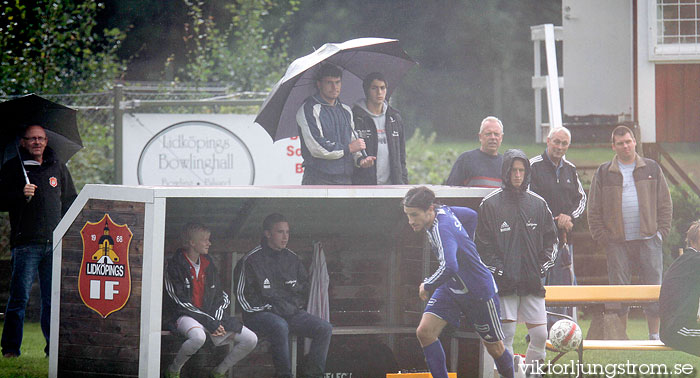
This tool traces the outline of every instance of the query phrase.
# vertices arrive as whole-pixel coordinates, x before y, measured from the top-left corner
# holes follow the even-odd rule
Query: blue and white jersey
[[[481,260],[476,248],[473,238],[477,222],[477,212],[469,208],[440,206],[435,208],[436,216],[432,226],[426,231],[434,254],[436,255],[440,264],[437,270],[429,277],[424,280],[425,289],[432,292],[444,283],[454,294],[464,294],[474,299],[487,300],[494,296],[497,291],[492,274]]]

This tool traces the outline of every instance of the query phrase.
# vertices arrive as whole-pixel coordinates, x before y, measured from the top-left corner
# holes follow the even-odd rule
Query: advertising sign
[[[123,157],[123,184],[132,185],[167,186],[222,186],[245,185],[300,185],[302,172],[298,137],[282,140],[273,143],[271,137],[262,127],[254,123],[255,115],[225,114],[125,114],[123,120],[124,130]]]

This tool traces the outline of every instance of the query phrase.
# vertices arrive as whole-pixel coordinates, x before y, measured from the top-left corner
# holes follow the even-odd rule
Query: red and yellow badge
[[[52,177],[49,178],[49,183],[51,187],[56,187],[58,184],[57,178],[52,176]]]
[[[86,306],[100,314],[104,318],[125,306],[130,295],[131,285],[129,262],[128,258],[130,242],[133,235],[126,224],[122,225],[116,225],[106,213],[98,223],[87,222],[81,231],[81,236],[83,243],[83,253],[78,282],[80,296]]]

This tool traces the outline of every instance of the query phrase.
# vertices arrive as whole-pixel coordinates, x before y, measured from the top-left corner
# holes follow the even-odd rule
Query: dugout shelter
[[[334,345],[367,345],[378,342],[390,349],[400,369],[425,369],[423,356],[414,332],[424,305],[417,296],[418,286],[424,277],[433,272],[437,264],[423,234],[415,234],[408,225],[400,203],[410,186],[374,187],[252,187],[136,187],[90,184],[85,186],[54,232],[54,250],[49,377],[109,376],[128,377],[160,377],[161,362],[163,271],[164,261],[179,245],[180,230],[189,221],[205,223],[212,231],[210,253],[218,263],[227,288],[231,288],[233,267],[238,259],[260,242],[262,220],[268,213],[279,212],[288,218],[291,230],[289,248],[296,252],[308,266],[311,261],[313,241],[322,241],[330,279],[329,288],[330,319],[335,329],[328,364],[334,357]],[[461,337],[450,343],[456,347],[447,355],[451,363],[467,377],[483,374],[485,353],[476,334],[464,327],[454,333]],[[438,200],[446,204],[476,208],[490,189],[434,186]],[[270,375],[270,369],[246,358],[235,367],[235,376],[256,377]]]

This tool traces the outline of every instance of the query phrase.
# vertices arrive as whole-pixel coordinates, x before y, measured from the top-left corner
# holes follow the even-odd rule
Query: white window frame
[[[657,9],[662,0],[647,0],[647,4],[649,20],[648,28],[649,60],[660,62],[672,62],[695,63],[700,62],[700,27],[696,27],[695,35],[689,35],[696,38],[696,43],[659,43],[657,39],[658,31],[658,24],[664,20],[658,18]],[[700,5],[700,0],[694,0],[694,3],[682,4],[687,5],[696,5],[696,9],[698,9],[697,5]],[[700,11],[696,11],[695,18],[700,20]]]

